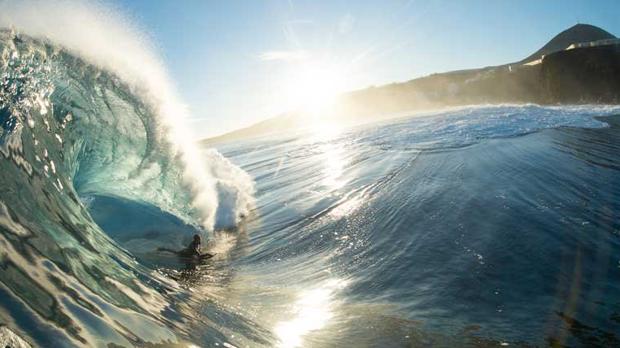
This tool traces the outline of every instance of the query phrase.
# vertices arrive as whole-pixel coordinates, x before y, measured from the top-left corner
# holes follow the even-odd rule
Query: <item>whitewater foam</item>
[[[34,1],[0,2],[0,26],[10,28],[16,33],[42,39],[66,49],[89,62],[116,75],[153,109],[154,113],[158,116],[154,125],[157,141],[164,146],[168,146],[183,163],[183,182],[191,193],[192,207],[196,209],[199,222],[204,228],[211,230],[216,227],[230,227],[235,225],[241,216],[246,215],[252,204],[254,191],[252,179],[244,172],[220,156],[211,154],[207,163],[186,129],[183,121],[188,115],[187,109],[178,96],[151,41],[127,18],[114,8],[99,2],[62,0],[52,1]]]

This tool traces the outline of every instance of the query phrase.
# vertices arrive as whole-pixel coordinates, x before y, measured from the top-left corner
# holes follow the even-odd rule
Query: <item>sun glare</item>
[[[316,113],[324,111],[332,105],[338,95],[344,91],[345,85],[345,79],[343,75],[343,70],[335,66],[326,64],[313,64],[300,67],[288,75],[283,87],[286,100],[292,108],[301,110],[307,112]]]

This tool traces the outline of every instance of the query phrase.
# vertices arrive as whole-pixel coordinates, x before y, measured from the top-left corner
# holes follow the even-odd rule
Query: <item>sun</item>
[[[344,69],[335,65],[327,64],[305,64],[296,68],[289,73],[283,85],[283,89],[286,101],[291,108],[306,112],[315,113],[319,113],[330,107],[345,88]]]

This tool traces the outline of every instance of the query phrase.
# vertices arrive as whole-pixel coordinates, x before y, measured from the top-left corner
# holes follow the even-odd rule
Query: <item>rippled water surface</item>
[[[293,136],[282,140],[268,139],[224,146],[220,149],[257,179],[257,210],[244,227],[244,241],[233,249],[240,253],[227,267],[236,270],[229,288],[245,313],[269,330],[283,346],[405,346],[423,344],[451,346],[545,345],[549,344],[614,346],[620,344],[620,181],[620,119],[615,116],[597,119],[591,116],[616,113],[613,108],[583,107],[550,108],[508,107],[471,108],[342,131]]]
[[[81,168],[73,178],[59,166],[53,174],[35,164],[32,176],[24,175],[23,158],[30,158],[29,139],[19,153],[9,140],[16,135],[5,121],[2,165],[4,190],[0,204],[1,259],[0,276],[0,323],[36,346],[146,346],[164,347],[211,346],[241,347],[440,346],[620,346],[620,120],[617,108],[600,106],[546,107],[528,105],[469,107],[347,129],[324,123],[311,132],[220,145],[219,151],[250,174],[256,183],[255,206],[238,227],[210,233],[207,249],[217,256],[204,262],[192,262],[155,249],[159,246],[181,247],[193,233],[205,231],[157,205],[158,199],[139,199],[141,190],[118,196],[117,189],[84,190],[114,184]],[[91,163],[93,156],[70,163],[69,152],[58,151],[43,159],[72,166]],[[81,139],[59,129],[67,144],[80,143]],[[34,133],[49,144],[56,144],[35,126]],[[219,201],[235,203],[235,195],[228,194]],[[204,148],[207,163],[214,152]],[[105,168],[105,161],[96,160],[97,168]],[[179,200],[176,191],[162,191]]]

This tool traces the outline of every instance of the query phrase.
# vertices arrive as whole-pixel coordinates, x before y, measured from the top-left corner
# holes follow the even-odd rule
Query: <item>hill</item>
[[[517,62],[492,67],[435,74],[401,83],[397,83],[350,92],[340,96],[333,112],[329,117],[337,118],[339,122],[352,124],[368,122],[393,117],[399,113],[473,104],[526,103],[549,104],[620,103],[620,40],[606,31],[592,25],[578,24],[560,33],[533,54]],[[218,137],[202,140],[206,144],[229,141],[300,129],[307,126],[303,115],[288,113]]]
[[[542,58],[542,56],[565,49],[574,43],[589,42],[616,38],[615,36],[604,30],[595,26],[586,24],[578,24],[558,34],[540,49],[520,62],[524,63],[532,61]]]

